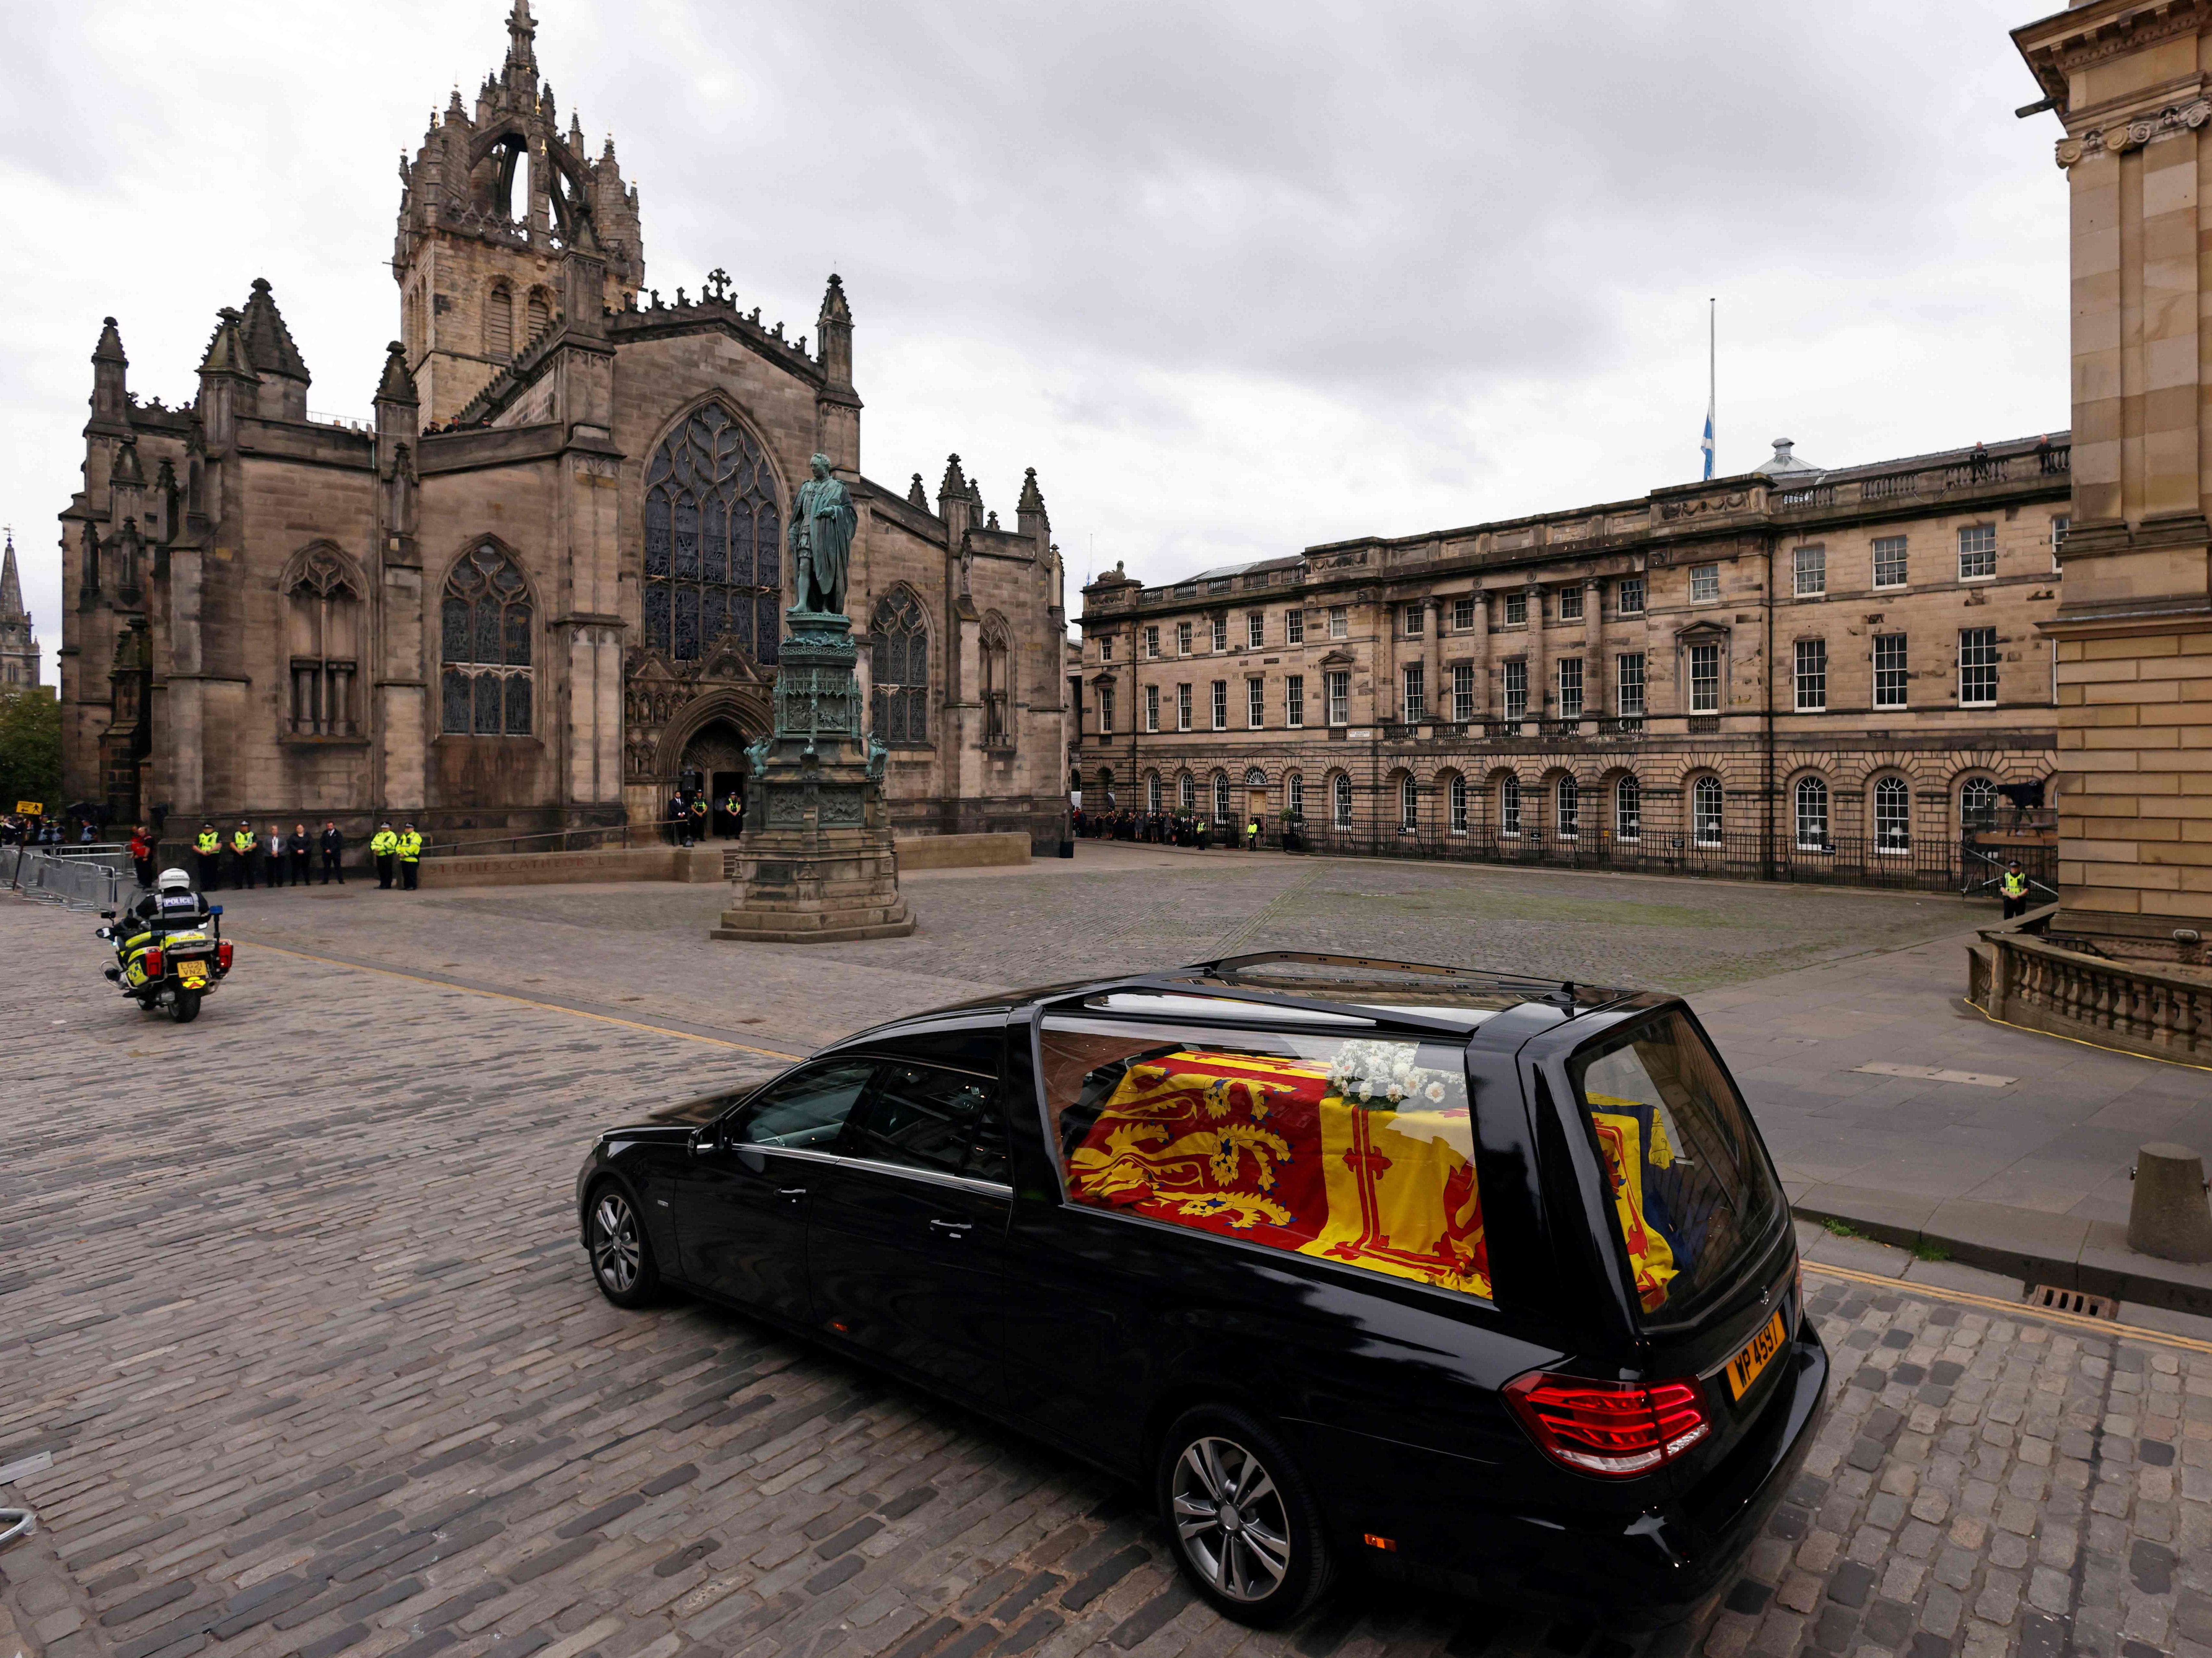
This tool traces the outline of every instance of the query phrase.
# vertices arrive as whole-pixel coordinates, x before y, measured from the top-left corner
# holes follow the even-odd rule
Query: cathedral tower
[[[596,161],[588,160],[582,126],[573,112],[565,136],[558,122],[553,88],[539,78],[532,43],[536,29],[526,0],[514,0],[507,25],[511,41],[500,71],[486,77],[470,113],[457,88],[442,115],[434,114],[414,159],[399,164],[403,189],[392,266],[402,295],[401,338],[428,423],[449,420],[562,315],[561,254],[580,238],[593,242],[605,263],[604,304],[626,309],[645,278],[636,190],[622,180],[611,136]]]
[[[35,687],[40,683],[40,653],[22,597],[16,555],[11,532],[7,535],[4,553],[0,553],[0,687]]]

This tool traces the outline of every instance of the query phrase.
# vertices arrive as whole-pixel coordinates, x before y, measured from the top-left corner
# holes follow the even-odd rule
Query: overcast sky
[[[841,270],[854,306],[865,471],[893,485],[921,471],[932,491],[954,449],[1008,523],[1024,466],[1036,466],[1075,583],[1119,560],[1146,580],[1363,534],[1399,534],[1626,497],[1696,476],[1706,393],[1705,299],[1719,298],[1720,471],[1747,471],[1784,435],[1816,465],[1846,465],[2060,428],[2068,422],[2063,181],[2051,160],[2056,118],[2013,117],[2038,92],[2005,34],[2037,9],[1992,0],[1859,0],[1843,7],[1741,0],[1445,2],[887,0],[538,0],[538,57],[562,112],[580,111],[594,153],[608,131],[641,196],[648,282],[667,295],[725,266],[745,303],[810,334],[826,273]],[[0,517],[12,524],[41,641],[61,643],[56,514],[76,489],[99,319],[118,315],[138,396],[186,400],[216,313],[266,275],[313,374],[312,409],[365,417],[398,302],[389,270],[399,157],[458,81],[469,98],[504,52],[506,0],[5,2],[0,185],[10,203],[0,367]]]

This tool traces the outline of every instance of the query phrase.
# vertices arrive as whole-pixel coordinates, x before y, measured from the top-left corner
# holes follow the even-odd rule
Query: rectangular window
[[[1528,598],[1526,592],[1513,592],[1506,594],[1504,601],[1504,625],[1509,627],[1525,626],[1528,619]]]
[[[1994,706],[1997,700],[1997,652],[1996,629],[1990,628],[1960,629],[1959,667],[1960,700],[1961,706]]]
[[[1412,637],[1423,635],[1425,627],[1425,608],[1420,603],[1411,603],[1401,606],[1401,630],[1405,636]]]
[[[1797,640],[1795,646],[1795,708],[1799,712],[1825,711],[1826,705],[1827,653],[1825,640]]]
[[[1578,658],[1565,658],[1560,660],[1558,668],[1558,690],[1559,716],[1563,720],[1580,720],[1583,706],[1583,661]]]
[[[1100,639],[1100,659],[1102,662],[1111,662],[1114,659],[1114,640],[1109,636]]]
[[[1327,718],[1328,725],[1340,726],[1349,724],[1349,671],[1331,671],[1325,675],[1325,692],[1327,701]]]
[[[1187,656],[1192,653],[1193,642],[1193,626],[1188,621],[1176,623],[1176,648],[1178,655]]]
[[[1303,609],[1292,609],[1285,612],[1285,643],[1291,646],[1302,645],[1304,641],[1304,621]]]
[[[1176,685],[1177,720],[1176,730],[1188,732],[1192,728],[1193,704],[1192,686],[1187,683]]]
[[[1195,1230],[1488,1299],[1487,1253],[1468,1246],[1468,1218],[1480,1212],[1465,1060],[1454,1043],[1328,1033],[1154,1024],[1052,1014],[1040,1034],[1048,1139],[1060,1159],[1068,1202],[1101,1212]],[[1202,1144],[1236,1150],[1189,1159],[1184,1149]],[[1387,1239],[1372,1219],[1362,1229],[1360,1214],[1389,1216]]]
[[[1145,728],[1147,732],[1157,732],[1159,729],[1159,688],[1156,685],[1148,685],[1144,688],[1145,714]]]
[[[2051,573],[2055,574],[2061,573],[2060,550],[2066,535],[2070,526],[2070,515],[2057,515],[2051,519]]]
[[[1619,611],[1624,616],[1642,614],[1645,608],[1645,578],[1638,575],[1622,578],[1619,589]]]
[[[1562,622],[1583,620],[1584,614],[1584,591],[1581,586],[1571,586],[1560,590],[1559,597],[1559,615]]]
[[[1341,605],[1329,607],[1328,614],[1328,636],[1334,641],[1348,638],[1348,607]]]
[[[1158,659],[1162,655],[1159,626],[1156,625],[1147,625],[1145,630],[1146,653],[1148,658]]]
[[[1474,719],[1475,707],[1474,671],[1472,665],[1462,663],[1453,665],[1452,718],[1455,722],[1466,723]]]
[[[1826,566],[1825,546],[1817,544],[1794,548],[1792,554],[1794,594],[1798,597],[1821,596],[1826,592]]]
[[[1528,665],[1525,659],[1514,659],[1503,664],[1504,718],[1510,722],[1525,720],[1528,711]]]
[[[1623,718],[1642,718],[1646,713],[1645,685],[1646,682],[1646,663],[1644,653],[1623,653],[1617,658],[1617,712]]]
[[[1720,677],[1720,655],[1718,644],[1704,643],[1692,645],[1690,654],[1690,713],[1717,713],[1719,707]]]
[[[1908,580],[1907,537],[1901,536],[1875,537],[1872,543],[1873,586],[1878,589],[1904,587]]]
[[[1719,572],[1717,564],[1710,563],[1691,567],[1689,578],[1690,600],[1694,603],[1716,601],[1720,596]]]
[[[1996,574],[1996,544],[1995,525],[1962,526],[1958,532],[1959,560],[1959,576],[1961,580],[1992,578]]]
[[[1102,735],[1111,735],[1114,729],[1115,691],[1112,686],[1100,686],[1097,690],[1097,702],[1099,712],[1099,731]]]
[[[1907,636],[1903,635],[1877,636],[1874,641],[1874,707],[1878,709],[1902,709],[1907,707]]]
[[[1264,647],[1265,637],[1265,614],[1259,612],[1253,612],[1247,615],[1247,629],[1248,648],[1259,649]]]
[[[1218,653],[1228,650],[1228,623],[1225,616],[1217,616],[1212,619],[1212,649]]]
[[[1417,664],[1407,666],[1403,671],[1403,685],[1402,719],[1408,722],[1416,722],[1426,719],[1425,665]]]
[[[1476,602],[1472,594],[1455,598],[1453,602],[1451,625],[1454,630],[1462,632],[1472,630],[1476,624]]]
[[[1262,679],[1248,679],[1248,728],[1255,730],[1264,727],[1264,687]]]
[[[1286,725],[1292,728],[1302,728],[1304,725],[1304,675],[1290,675],[1285,677]]]
[[[1212,728],[1216,731],[1226,730],[1228,726],[1227,682],[1217,679],[1211,684],[1211,704]]]

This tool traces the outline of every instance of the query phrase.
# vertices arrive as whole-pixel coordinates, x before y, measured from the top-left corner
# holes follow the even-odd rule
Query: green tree
[[[46,688],[0,688],[0,814],[11,811],[17,799],[34,799],[46,804],[50,811],[58,806],[61,781],[61,719],[58,698]]]

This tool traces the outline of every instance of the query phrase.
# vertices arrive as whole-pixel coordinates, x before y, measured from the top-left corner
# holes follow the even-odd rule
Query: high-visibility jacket
[[[403,861],[419,861],[424,839],[419,832],[409,830],[398,836],[398,853]]]
[[[2021,898],[2027,896],[2028,890],[2028,883],[2026,876],[2011,872],[2006,872],[2001,878],[2001,890],[2006,898]]]
[[[218,853],[220,848],[220,839],[213,830],[204,830],[196,837],[195,847],[197,851],[202,854],[213,855]]]
[[[380,830],[374,835],[370,842],[370,848],[374,855],[379,857],[390,856],[397,851],[398,845],[398,837],[396,833],[386,829]]]
[[[258,840],[254,834],[246,829],[233,832],[232,845],[234,851],[241,855],[253,852],[257,848]]]

